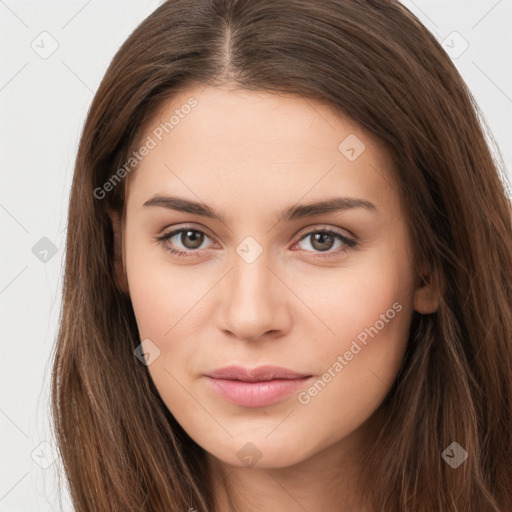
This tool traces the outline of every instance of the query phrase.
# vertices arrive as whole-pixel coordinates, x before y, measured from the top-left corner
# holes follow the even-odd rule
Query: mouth
[[[264,366],[252,369],[236,366],[231,366],[212,371],[204,376],[215,391],[229,402],[239,406],[254,408],[271,405],[280,401],[299,389],[313,377],[309,374],[299,373],[285,368],[273,366]]]

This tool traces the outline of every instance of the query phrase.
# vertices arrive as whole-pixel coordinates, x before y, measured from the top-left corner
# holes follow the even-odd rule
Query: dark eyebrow
[[[362,199],[347,197],[334,197],[327,200],[307,204],[293,205],[282,212],[278,221],[289,221],[301,218],[343,210],[358,208],[366,209],[377,214],[378,211],[374,204],[366,200]],[[146,201],[142,206],[154,206],[161,207],[193,214],[225,222],[224,216],[213,208],[208,206],[203,203],[182,198],[167,196],[157,195]]]

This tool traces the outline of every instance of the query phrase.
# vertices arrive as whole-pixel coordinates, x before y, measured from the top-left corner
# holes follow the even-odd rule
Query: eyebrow
[[[278,221],[290,221],[302,218],[311,217],[316,215],[358,208],[365,209],[373,213],[378,213],[376,206],[368,200],[349,197],[334,197],[322,201],[298,205],[294,205],[285,209],[280,215]],[[223,214],[215,209],[203,203],[194,201],[188,199],[169,196],[157,195],[146,201],[143,206],[153,206],[165,208],[197,215],[221,221],[225,224],[225,219]]]

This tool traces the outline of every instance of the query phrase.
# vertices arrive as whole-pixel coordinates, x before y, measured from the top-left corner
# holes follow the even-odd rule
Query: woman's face
[[[151,377],[168,408],[189,435],[208,452],[224,462],[237,466],[284,467],[303,461],[325,449],[341,444],[361,428],[384,400],[402,362],[413,309],[429,313],[437,307],[425,288],[414,287],[411,247],[397,189],[392,184],[388,159],[379,144],[356,124],[316,102],[299,98],[204,86],[179,93],[149,124],[138,148],[139,167],[129,174],[125,224],[122,231],[123,253],[127,283]],[[270,364],[303,377],[268,371],[250,373],[255,369]],[[246,375],[237,371],[212,378],[214,371],[233,366],[246,368]]]

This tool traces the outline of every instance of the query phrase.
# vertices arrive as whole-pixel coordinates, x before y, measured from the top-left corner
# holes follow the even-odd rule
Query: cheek
[[[131,251],[127,251],[126,261],[130,295],[140,338],[145,353],[150,352],[148,371],[158,391],[169,410],[176,412],[190,407],[190,397],[185,390],[188,386],[190,369],[189,360],[197,349],[195,342],[199,337],[194,335],[201,309],[193,306],[205,292],[197,287],[190,287],[191,276],[179,269],[173,270],[164,258],[155,258],[156,250],[143,250],[134,246]]]
[[[323,361],[322,371],[309,386],[297,396],[298,409],[294,419],[299,423],[303,423],[304,431],[315,432],[321,447],[327,447],[349,435],[363,425],[381,405],[395,380],[402,363],[407,344],[409,327],[412,310],[409,306],[398,301],[393,301],[393,297],[379,297],[372,305],[365,304],[365,313],[349,325],[336,324],[335,329],[340,333],[335,342],[326,340],[321,347],[316,347],[317,357]],[[278,432],[283,435],[282,442],[286,442],[286,432]],[[354,335],[345,335],[347,331]]]
[[[194,298],[199,292],[191,285],[192,274],[183,267],[179,268],[173,267],[164,249],[152,242],[136,242],[142,235],[127,233],[126,242],[126,269],[128,277],[129,291],[141,338],[148,338],[160,341],[170,337],[176,329],[180,329],[182,324],[188,322],[187,313],[193,308]]]
[[[354,258],[354,264],[328,272],[316,272],[315,276],[294,281],[302,283],[296,293],[306,299],[307,304],[325,324],[321,339],[325,340],[324,347],[332,346],[339,354],[349,349],[353,340],[357,339],[363,347],[365,342],[370,346],[370,340],[377,340],[371,344],[381,346],[382,350],[400,342],[409,326],[413,303],[411,269],[404,249],[398,250],[388,247],[384,247],[378,251],[367,251],[358,259]],[[308,326],[306,322],[302,322],[302,328],[307,329],[314,327],[318,337],[318,322],[313,322]]]
[[[186,278],[180,270],[173,272],[169,266],[153,261],[147,264],[142,256],[136,260],[134,252],[133,264],[129,273],[130,294],[141,342],[148,346],[153,355],[147,369],[163,401],[187,430],[194,427],[187,422],[190,418],[201,416],[201,410],[194,408],[195,403],[189,394],[191,367],[190,361],[197,349],[196,341],[201,336],[196,336],[197,323],[205,320],[199,318],[201,307],[194,306],[205,292],[198,287],[190,289],[190,278]]]
[[[141,341],[149,339],[156,347],[159,357],[149,369],[151,373],[157,370],[162,371],[166,370],[176,376],[185,375],[189,371],[188,362],[196,350],[201,337],[200,332],[208,317],[206,312],[203,316],[200,301],[205,292],[201,287],[183,291],[183,286],[190,286],[190,280],[176,278],[172,279],[164,274],[160,274],[158,268],[154,267],[151,271],[154,275],[145,274],[142,279],[134,279],[130,284],[131,299]]]
[[[179,382],[185,384],[195,369],[189,363],[193,355],[197,354],[202,332],[211,322],[210,303],[207,295],[213,280],[207,271],[202,274],[192,266],[177,266],[169,261],[169,257],[162,248],[135,243],[137,234],[126,238],[126,268],[128,276],[130,296],[137,324],[140,340],[152,340],[150,345],[158,356],[148,368],[160,392],[164,389],[169,398],[181,397]]]
[[[299,401],[309,410],[312,418],[329,409],[333,424],[342,425],[349,430],[356,427],[373,413],[385,397],[394,381],[402,363],[407,344],[413,309],[409,268],[405,255],[389,254],[382,253],[374,258],[373,263],[364,265],[360,271],[353,268],[345,273],[340,273],[334,282],[317,283],[322,293],[309,294],[310,304],[320,312],[322,319],[331,331],[320,338],[316,336],[315,350],[320,376],[313,387],[307,389]]]

